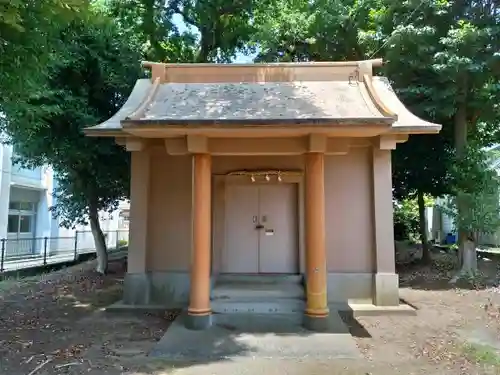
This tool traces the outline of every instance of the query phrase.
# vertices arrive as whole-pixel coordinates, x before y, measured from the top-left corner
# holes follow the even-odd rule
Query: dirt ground
[[[160,315],[103,312],[101,308],[120,299],[125,266],[117,260],[111,264],[111,274],[99,277],[93,270],[94,262],[92,261],[47,275],[20,280],[0,282],[0,374],[17,375],[79,374],[102,375],[154,375],[178,373],[165,363],[150,358],[145,355],[162,336],[172,319],[173,311]],[[500,357],[494,345],[500,346],[500,290],[496,285],[500,261],[493,259],[479,262],[484,276],[474,289],[462,284],[458,289],[447,283],[452,273],[438,261],[433,267],[410,266],[400,270],[401,297],[419,309],[417,317],[394,316],[346,319],[365,359],[356,363],[340,361],[318,364],[316,370],[306,369],[300,370],[302,364],[283,364],[283,369],[288,366],[291,370],[275,372],[282,374],[337,374],[454,374],[500,374]],[[218,364],[206,364],[200,367],[186,364],[179,374],[232,374],[231,370],[216,370]],[[499,341],[486,344],[470,343],[467,338],[474,336],[477,330],[485,330]]]

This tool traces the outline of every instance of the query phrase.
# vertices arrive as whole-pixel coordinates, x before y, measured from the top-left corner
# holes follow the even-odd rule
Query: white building
[[[89,227],[80,226],[75,229],[66,229],[59,226],[59,221],[53,218],[49,209],[55,202],[52,194],[57,183],[50,165],[33,169],[26,169],[12,163],[13,146],[0,144],[0,239],[6,239],[7,256],[26,255],[43,253],[46,247],[50,252],[67,251],[75,250],[75,244],[78,249],[88,249],[94,247],[93,238]],[[110,214],[101,214],[101,226],[108,239],[108,245],[112,246],[119,240],[129,238],[126,234],[128,229],[126,219],[119,212]],[[128,203],[123,203],[118,211],[128,212]]]
[[[433,207],[428,207],[427,212],[428,224],[430,227],[429,231],[430,231],[428,238],[438,243],[442,243],[446,240],[448,235],[451,234],[456,240],[457,232],[453,222],[453,218],[449,216],[442,210],[441,206],[446,204],[446,198],[437,198]]]

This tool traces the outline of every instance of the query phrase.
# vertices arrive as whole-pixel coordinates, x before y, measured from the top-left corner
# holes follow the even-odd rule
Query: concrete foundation
[[[398,306],[400,302],[399,295],[399,278],[397,274],[389,273],[378,273],[374,275],[374,290],[373,301],[374,305],[379,306]]]
[[[255,314],[214,314],[212,327],[201,331],[193,331],[186,328],[181,315],[174,321],[149,355],[171,361],[203,363],[213,361],[243,358],[263,358],[284,359],[313,358],[318,360],[337,359],[361,359],[361,354],[347,327],[335,311],[329,319],[330,323],[327,330],[321,333],[312,332],[302,327],[302,314],[287,314],[265,315]]]
[[[346,312],[350,314],[354,317],[375,316],[417,316],[417,310],[413,307],[405,303],[400,301],[400,305],[386,306],[377,306],[373,304],[369,301],[363,303],[362,301],[354,301],[349,303],[346,305],[340,306],[336,305],[332,305],[329,309],[338,309],[338,311]]]
[[[327,284],[328,302],[333,303],[346,302],[353,299],[364,299],[371,298],[373,294],[373,273],[328,273],[327,278]]]
[[[190,281],[190,276],[188,272],[155,272],[149,273],[126,274],[124,282],[124,288],[123,303],[129,305],[159,305],[171,308],[186,307],[189,301]]]
[[[166,308],[183,308],[188,307],[190,279],[188,272],[153,272],[149,273],[126,274],[124,284],[124,294],[122,304],[133,306],[162,306]],[[346,304],[351,301],[363,301],[364,305],[372,303],[377,306],[399,306],[399,282],[397,274],[369,273],[328,273],[328,304]],[[280,288],[272,293],[266,290],[265,286],[257,284],[259,290],[247,290],[248,297],[257,300],[254,313],[273,312],[294,312],[303,311],[304,299],[300,296],[303,292],[301,286],[302,280],[301,276],[296,276],[286,279],[288,288]],[[244,295],[230,289],[223,291],[229,298],[217,298],[221,291],[214,291],[214,281],[222,280],[227,283],[228,275],[212,276],[212,309],[217,312],[235,312],[239,310],[248,312],[247,306],[235,307],[234,303],[238,303]],[[255,282],[255,276],[248,276],[249,281]],[[272,297],[264,300],[259,303],[259,297]],[[289,290],[299,292],[288,295]]]

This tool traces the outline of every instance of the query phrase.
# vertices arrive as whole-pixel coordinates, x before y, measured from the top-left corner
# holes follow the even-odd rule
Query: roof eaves
[[[137,111],[148,97],[147,93],[151,91],[152,84],[150,79],[138,79],[132,91],[123,105],[112,117],[101,123],[96,125],[87,127],[83,129],[84,133],[89,135],[92,133],[98,132],[103,135],[105,131],[119,131],[121,128],[121,121]]]
[[[373,78],[372,82],[374,91],[379,99],[385,106],[389,110],[394,113],[397,113],[397,118],[393,125],[392,133],[421,134],[435,134],[440,132],[443,125],[430,122],[418,117],[406,108],[394,91],[387,78],[378,76]]]
[[[91,127],[87,127],[89,128],[84,128],[83,131],[84,135],[92,137],[116,137],[123,136],[124,131],[120,128],[111,129],[107,128]]]
[[[226,119],[194,119],[162,118],[158,119],[122,120],[121,123],[124,129],[128,128],[151,127],[184,127],[188,128],[197,127],[226,127],[230,128],[241,127],[275,127],[295,125],[298,126],[342,126],[365,125],[372,125],[391,126],[394,121],[392,117],[371,117],[367,118],[277,118],[251,119],[247,118],[241,119],[236,118]]]

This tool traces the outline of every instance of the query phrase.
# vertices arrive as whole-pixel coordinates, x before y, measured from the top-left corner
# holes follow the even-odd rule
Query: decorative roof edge
[[[394,118],[394,120],[397,120],[398,116],[397,114],[388,108],[378,94],[373,84],[372,79],[367,73],[362,76],[362,80],[369,95],[372,102],[380,113],[384,116]]]
[[[147,108],[154,100],[158,92],[160,85],[160,79],[156,78],[151,86],[147,92],[147,94],[137,108],[130,114],[126,116],[124,120],[139,120],[145,113]]]
[[[392,87],[387,77],[379,76],[369,78],[376,98],[378,99],[385,109],[393,113],[397,113],[397,117],[392,127],[391,131],[392,133],[407,134],[428,134],[439,133],[442,128],[442,125],[427,121],[417,116],[409,110],[399,98]]]
[[[122,127],[121,122],[132,114],[135,113],[148,97],[147,93],[151,92],[151,88],[152,84],[150,79],[138,79],[135,84],[128,98],[121,108],[110,118],[97,125],[87,127],[83,129],[83,133],[87,135],[106,136],[111,136],[115,133],[122,133]]]

